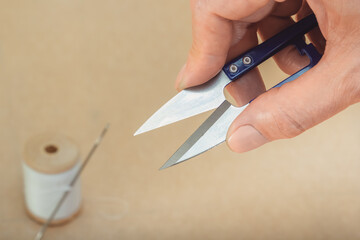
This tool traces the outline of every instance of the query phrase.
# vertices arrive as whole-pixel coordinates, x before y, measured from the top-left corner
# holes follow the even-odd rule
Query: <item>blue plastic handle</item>
[[[289,82],[294,80],[306,72],[314,66],[319,62],[321,58],[321,54],[318,53],[315,47],[311,44],[306,45],[304,41],[301,39],[295,44],[302,55],[306,54],[309,58],[310,59],[310,63],[305,67],[294,74],[290,76],[284,80],[280,82],[270,89],[274,88],[279,87]],[[253,98],[249,103],[250,103],[257,98]]]
[[[321,54],[318,53],[315,47],[311,44],[306,45],[304,41],[300,39],[298,44],[302,44],[299,46],[300,45],[296,45],[298,49],[302,55],[306,54],[309,58],[310,59],[310,63],[305,67],[294,74],[290,76],[284,80],[272,87],[273,88],[279,87],[286,83],[294,80],[310,69],[314,66],[319,62],[321,58]]]
[[[312,64],[317,63],[321,56],[316,51],[313,47],[306,45],[303,39],[305,33],[306,33],[318,25],[314,14],[311,14],[293,25],[282,31],[266,41],[244,53],[225,65],[223,68],[223,70],[229,78],[229,79],[233,81],[237,79],[266,60],[274,55],[282,49],[287,46],[294,44],[302,54],[304,53],[308,55],[312,63]],[[294,75],[300,76],[297,74],[304,73],[300,71]],[[308,67],[312,67],[313,65],[309,65]]]

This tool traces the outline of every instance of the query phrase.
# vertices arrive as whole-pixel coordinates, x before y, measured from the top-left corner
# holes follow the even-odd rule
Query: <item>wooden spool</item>
[[[26,143],[23,155],[24,164],[28,167],[37,172],[43,174],[58,174],[66,172],[75,167],[79,161],[79,151],[77,145],[67,137],[57,134],[48,133],[33,137]],[[52,221],[51,225],[57,225],[64,224],[70,221],[78,215],[81,209],[79,206],[76,211],[66,218],[56,219]],[[26,212],[31,218],[37,222],[42,223],[46,222],[47,219],[34,214],[26,202]]]

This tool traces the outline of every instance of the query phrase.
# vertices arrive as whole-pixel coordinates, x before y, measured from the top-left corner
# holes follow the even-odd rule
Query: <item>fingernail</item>
[[[268,141],[260,132],[250,125],[244,125],[246,126],[242,126],[235,131],[228,139],[228,144],[231,150],[239,153],[249,151],[261,146],[262,145],[268,142]]]
[[[179,73],[177,78],[178,80],[177,79],[176,89],[179,91],[183,90],[185,87],[184,75],[185,71],[186,65],[185,63],[184,65],[181,69]]]

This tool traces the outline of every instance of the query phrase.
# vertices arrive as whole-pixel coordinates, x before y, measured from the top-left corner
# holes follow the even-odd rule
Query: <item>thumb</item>
[[[354,85],[358,85],[354,77],[355,72],[359,73],[359,70],[354,72],[354,68],[347,67],[348,61],[344,57],[344,62],[338,61],[326,61],[325,57],[313,68],[295,80],[286,84],[279,88],[275,88],[261,95],[250,104],[235,120],[229,129],[228,133],[227,142],[230,149],[236,152],[245,152],[256,148],[266,143],[274,140],[294,137],[321,122],[329,118],[353,103],[357,101],[359,94],[359,87],[354,87]]]

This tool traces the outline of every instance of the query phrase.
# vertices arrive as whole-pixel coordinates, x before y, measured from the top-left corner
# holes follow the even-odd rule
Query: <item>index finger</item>
[[[265,0],[261,1],[257,0],[221,0],[210,0],[206,1],[202,0],[191,0],[192,16],[193,37],[192,46],[186,63],[182,70],[178,75],[176,82],[176,86],[178,90],[204,83],[216,75],[225,63],[230,47],[235,44],[234,39],[238,42],[245,34],[250,23],[255,22],[262,18],[271,11],[274,1],[272,0]],[[237,28],[236,35],[234,35],[234,31],[233,21],[241,20],[243,24]]]

